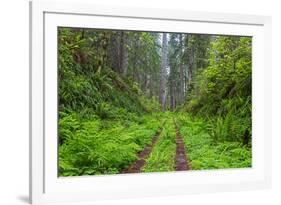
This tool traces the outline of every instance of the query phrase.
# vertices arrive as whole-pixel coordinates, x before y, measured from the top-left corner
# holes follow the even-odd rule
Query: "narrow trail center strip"
[[[190,167],[187,159],[186,154],[184,143],[181,135],[180,134],[179,130],[175,121],[175,119],[173,119],[176,131],[176,148],[175,165],[175,171],[179,171],[190,170]]]
[[[138,153],[138,160],[137,160],[127,168],[122,171],[121,173],[140,173],[141,171],[141,169],[144,165],[146,160],[150,154],[152,150],[152,149],[156,143],[163,129],[163,127],[161,127],[156,133],[154,137],[152,139],[152,143],[145,146],[145,147],[142,151]]]

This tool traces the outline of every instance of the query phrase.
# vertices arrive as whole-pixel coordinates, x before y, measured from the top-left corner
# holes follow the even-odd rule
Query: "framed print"
[[[166,10],[98,6],[89,4],[37,1],[30,3],[30,160],[30,200],[32,204],[153,196],[244,190],[270,187],[271,181],[271,60],[271,18],[262,16]]]

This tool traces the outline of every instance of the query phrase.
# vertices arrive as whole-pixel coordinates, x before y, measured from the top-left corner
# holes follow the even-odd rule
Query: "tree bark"
[[[120,39],[120,55],[119,59],[120,61],[120,65],[119,70],[120,68],[120,73],[125,76],[127,74],[128,64],[128,58],[127,41],[127,35],[122,31],[121,30]]]
[[[167,56],[168,52],[167,39],[167,33],[163,33],[162,40],[162,48],[161,65],[160,82],[160,92],[159,99],[162,109],[165,109],[166,101],[166,84],[167,78],[166,80],[167,66]]]
[[[180,88],[179,93],[180,91],[180,97],[179,95],[180,99],[179,98],[180,102],[181,103],[182,103],[184,99],[184,74],[183,61],[182,63],[183,59],[182,60],[183,56],[183,41],[182,36],[183,38],[182,34],[179,35],[180,45],[179,43],[180,49]]]

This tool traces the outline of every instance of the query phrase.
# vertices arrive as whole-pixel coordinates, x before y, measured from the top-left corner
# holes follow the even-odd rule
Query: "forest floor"
[[[169,157],[174,156],[173,170],[169,171],[181,171],[190,170],[191,168],[190,164],[188,160],[184,142],[179,130],[177,123],[175,118],[168,115],[164,115],[169,118],[162,121],[164,121],[158,129],[156,133],[152,138],[151,143],[147,144],[137,155],[138,159],[125,169],[120,172],[123,173],[135,173],[146,172],[145,165],[146,167],[146,161],[151,158],[152,152],[159,152],[161,145],[155,148],[155,145],[158,145],[159,137],[163,140],[166,134],[171,134],[173,139],[171,140],[176,147],[177,148],[173,149],[174,153]],[[147,171],[154,169],[157,170],[157,167],[161,166],[161,159],[154,159],[156,163],[152,163],[156,166],[153,169],[153,164]],[[172,132],[167,132],[163,134],[163,130],[169,130]],[[171,129],[171,121],[175,128]],[[162,151],[162,153],[166,151],[164,148]],[[160,154],[157,158],[161,158]]]
[[[251,167],[251,149],[248,148],[236,142],[227,141],[221,142],[214,142],[214,141],[208,130],[207,122],[201,119],[195,118],[177,113],[166,112],[156,115],[157,121],[165,123],[160,123],[156,134],[151,137],[149,142],[145,145],[143,149],[137,153],[137,159],[119,173],[162,172],[175,171],[196,170],[213,169],[236,168]]]
[[[164,172],[194,170],[202,170],[251,167],[251,147],[243,146],[240,142],[224,141],[215,141],[209,128],[208,121],[187,114],[166,111],[168,112],[157,112],[135,117],[131,117],[126,120],[122,119],[116,120],[93,120],[87,121],[80,125],[80,129],[72,132],[73,136],[77,136],[77,138],[70,138],[60,148],[60,176],[94,175],[107,174],[143,173],[156,172]],[[65,122],[73,121],[72,124],[77,124],[73,118],[66,118]],[[82,163],[87,165],[81,167]]]
[[[141,168],[144,166],[145,162],[145,161],[149,156],[151,152],[153,147],[157,141],[161,132],[162,132],[163,128],[162,126],[157,132],[153,138],[151,144],[147,144],[143,150],[139,152],[137,156],[139,158],[134,162],[127,168],[122,171],[122,173],[139,173],[141,172]]]

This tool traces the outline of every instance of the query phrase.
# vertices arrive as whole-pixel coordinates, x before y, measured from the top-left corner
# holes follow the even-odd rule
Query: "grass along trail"
[[[158,141],[153,148],[151,153],[149,157],[147,159],[145,164],[141,170],[141,172],[163,172],[174,171],[174,161],[176,150],[176,135],[171,116],[167,112],[164,116],[167,120],[159,137]]]

